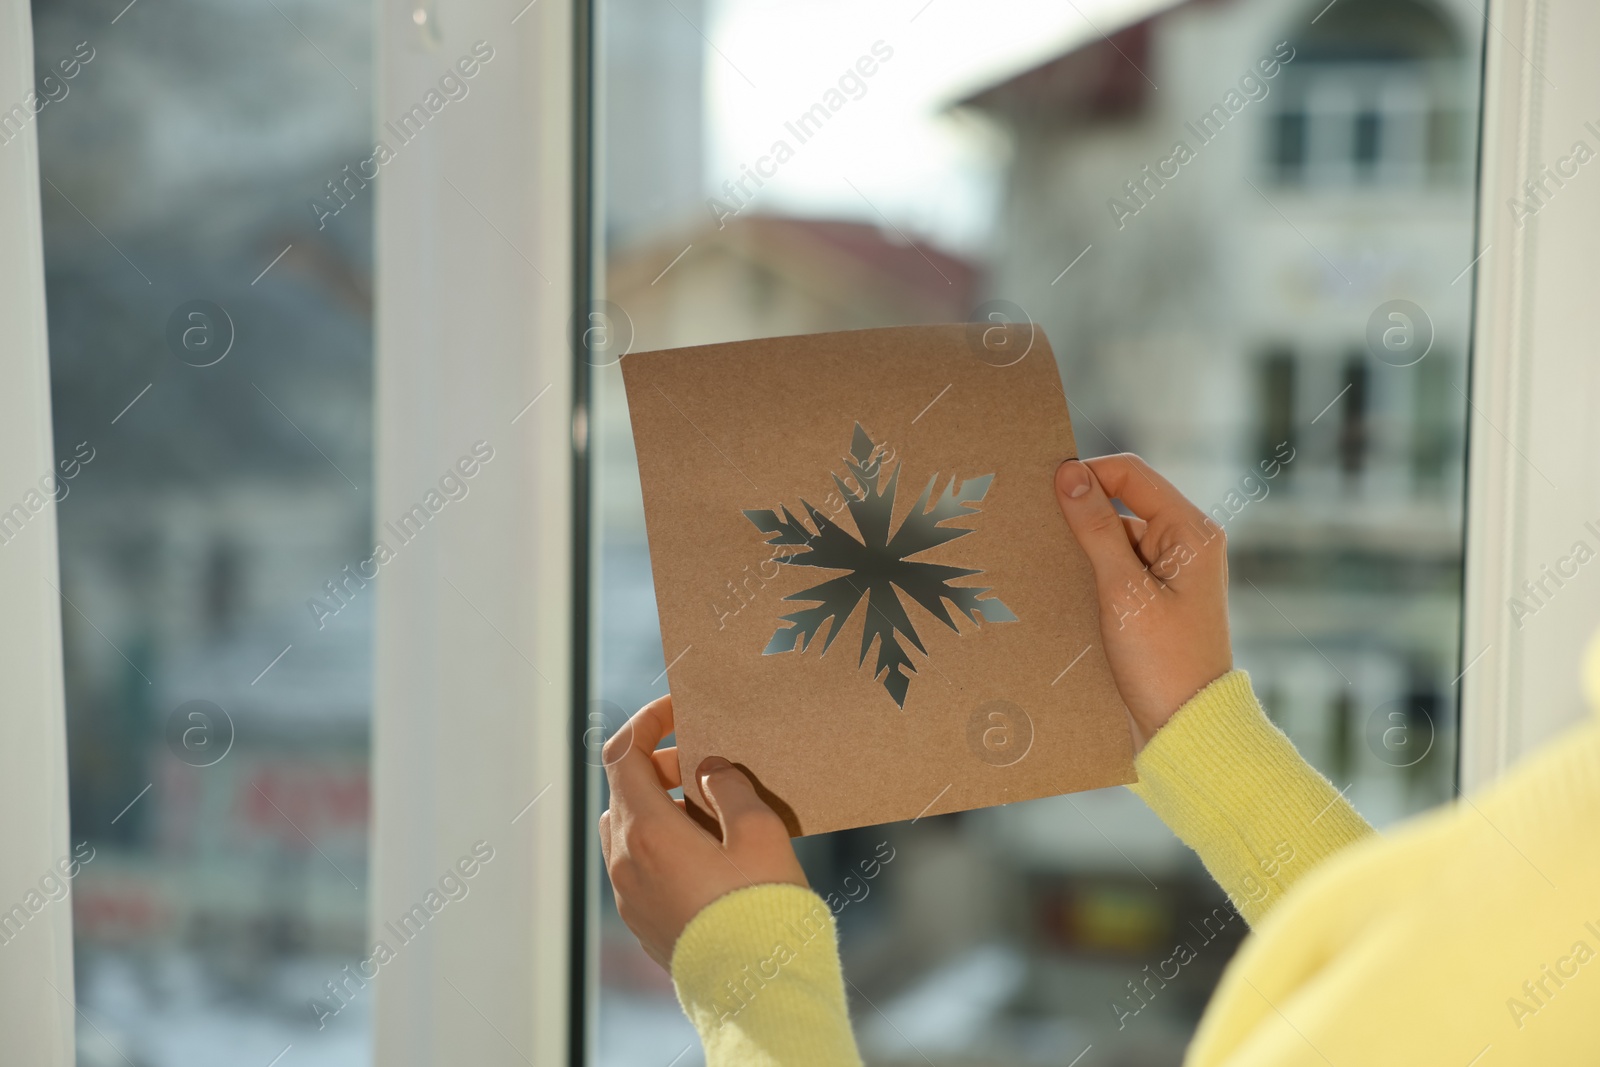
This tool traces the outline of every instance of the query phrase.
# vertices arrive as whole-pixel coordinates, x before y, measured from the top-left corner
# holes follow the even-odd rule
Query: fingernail
[[[1076,460],[1068,460],[1059,467],[1056,478],[1058,487],[1071,499],[1076,499],[1090,491],[1090,473],[1084,464]]]
[[[697,777],[703,779],[713,773],[732,766],[727,760],[718,756],[710,756],[703,760],[697,771]]]

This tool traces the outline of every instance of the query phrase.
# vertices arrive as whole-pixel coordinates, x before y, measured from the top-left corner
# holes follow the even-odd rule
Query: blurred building
[[[701,208],[704,57],[707,14],[705,0],[674,0],[670,5],[643,0],[611,0],[599,5],[599,47],[604,63],[604,121],[597,132],[603,209],[607,241],[620,246],[652,240],[684,214]],[[649,166],[633,166],[621,162],[648,158]],[[611,159],[623,165],[606,166]]]
[[[87,494],[61,532],[67,595],[77,609],[63,612],[74,698],[68,715],[74,833],[98,844],[74,896],[81,943],[151,953],[177,944],[198,952],[239,982],[259,982],[271,971],[260,963],[314,951],[360,951],[364,941],[370,691],[364,665],[371,639],[371,598],[353,590],[349,605],[319,630],[305,607],[280,595],[290,589],[327,598],[308,576],[336,573],[349,559],[327,549],[324,531],[351,526],[348,491],[249,481],[203,495],[170,486]],[[201,719],[179,713],[199,700]]]
[[[367,1035],[353,1013],[318,1039],[307,1000],[364,947],[365,928],[371,603],[358,597],[320,630],[304,603],[371,545],[371,197],[356,197],[323,227],[309,206],[344,165],[371,154],[370,8],[360,3],[284,6],[193,2],[106,9],[65,0],[34,4],[35,56],[41,75],[80,45],[93,54],[38,120],[56,454],[92,451],[58,506],[72,835],[96,848],[73,885],[81,1062],[183,1067],[236,1055],[267,1062],[290,1041],[316,1056],[364,1063]],[[183,361],[168,336],[174,311],[196,299],[221,307],[227,320],[226,356],[208,367]],[[224,711],[232,733],[214,765],[185,763],[171,733],[171,716],[189,700]]]
[[[1277,716],[1315,762],[1380,823],[1448,794],[1454,770],[1445,759],[1410,764],[1431,732],[1451,729],[1457,658],[1462,479],[1470,283],[1478,9],[1465,2],[1346,0],[1318,14],[1323,5],[1240,0],[1181,3],[993,86],[961,102],[1010,132],[1013,149],[988,293],[1020,303],[1054,341],[1084,452],[1140,451],[1217,518],[1229,535],[1236,649]],[[1396,344],[1412,329],[1418,346],[1374,355],[1368,331],[1375,318]],[[1399,298],[1418,306],[1426,318],[1390,319],[1380,308]]]
[[[633,320],[635,351],[709,343],[731,335],[759,337],[866,328],[886,322],[929,323],[966,321],[979,280],[977,268],[966,260],[891,230],[853,221],[755,215],[730,218],[724,223],[632,245],[612,258],[607,275],[607,296]]]
[[[1470,287],[1478,10],[1469,4],[1347,0],[1330,8],[1256,0],[1195,2],[1173,6],[971,95],[957,106],[987,118],[1010,137],[1004,197],[983,294],[1011,302],[1044,328],[1058,356],[1082,453],[1139,451],[1183,489],[1228,533],[1235,657],[1299,748],[1379,826],[1452,794]],[[1094,1043],[1120,1063],[1175,1063],[1243,924],[1202,935],[1221,902],[1205,874],[1131,794],[1118,790],[967,814],[968,834],[908,842],[889,925],[902,952],[944,942],[927,973],[884,1006],[896,1025],[863,1028],[886,1062],[920,1062],[891,1031],[947,1035],[945,1064],[1013,1063],[1034,1039],[1038,1061]],[[1206,947],[1146,1008],[1125,986],[1180,938]],[[986,1015],[956,1028],[979,972],[1004,989]],[[1395,348],[1368,340],[1373,320],[1394,334]],[[995,941],[1027,947],[1019,960],[992,953]],[[1386,305],[1399,298],[1421,309],[1391,320]],[[924,1037],[915,1051],[937,1055],[939,1039]],[[1142,1009],[1125,1030],[1117,1006]],[[1006,1052],[974,1051],[1003,1039]]]

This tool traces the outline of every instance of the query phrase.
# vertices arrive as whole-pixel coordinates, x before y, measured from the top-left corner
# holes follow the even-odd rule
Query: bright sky
[[[949,102],[1101,35],[1175,0],[897,0],[868,4],[858,0],[712,0],[706,33],[713,46],[707,51],[707,195],[770,151],[775,139],[784,138],[796,152],[750,203],[749,211],[825,215],[883,222],[957,249],[980,248],[987,232],[1004,145],[989,139],[981,127],[941,113]],[[803,144],[783,126],[815,104],[879,40],[894,52],[866,82],[866,94],[848,101],[818,134]]]

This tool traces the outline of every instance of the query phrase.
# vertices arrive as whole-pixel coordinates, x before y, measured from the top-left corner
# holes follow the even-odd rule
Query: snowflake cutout
[[[932,498],[939,474],[934,474],[898,530],[890,531],[900,465],[883,482],[883,451],[857,422],[847,463],[858,485],[853,490],[837,475],[832,476],[861,535],[858,539],[802,499],[801,504],[815,528],[814,534],[784,506],[781,516],[774,510],[746,510],[742,513],[767,537],[766,545],[794,547],[794,552],[775,557],[781,565],[821,568],[848,572],[784,597],[786,601],[809,602],[815,605],[785,616],[766,647],[765,655],[807,650],[824,625],[833,620],[822,645],[823,656],[863,598],[867,605],[858,665],[863,665],[875,639],[879,643],[874,675],[902,709],[915,666],[901,639],[928,655],[907,612],[902,593],[951,629],[960,632],[945,600],[974,623],[1013,622],[1017,617],[996,597],[979,600],[990,588],[952,585],[953,581],[982,571],[915,560],[916,555],[974,532],[971,528],[943,525],[951,520],[976,513],[994,478],[992,474],[957,482],[953,474],[942,493]]]

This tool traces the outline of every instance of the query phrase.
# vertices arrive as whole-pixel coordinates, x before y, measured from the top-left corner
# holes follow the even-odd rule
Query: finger
[[[1164,585],[1186,583],[1191,561],[1204,557],[1209,563],[1199,572],[1210,576],[1216,564],[1226,567],[1222,528],[1137,455],[1123,454],[1086,460],[1107,494],[1120,500],[1148,522],[1136,551],[1154,577]]]
[[[600,816],[598,824],[598,830],[604,864],[609,868],[612,847],[610,827],[610,813],[609,809]]]
[[[1158,543],[1150,537],[1150,525],[1145,520],[1130,516],[1121,516],[1123,525],[1135,554],[1148,571],[1160,580],[1162,574],[1157,572],[1161,563]]]
[[[678,750],[675,746],[655,750],[651,755],[658,780],[664,789],[672,789],[681,786],[681,776],[678,759]]]
[[[648,755],[656,749],[662,739],[674,731],[674,719],[671,696],[667,694],[650,702],[637,712],[605,743],[602,754],[603,762],[607,765],[619,761],[629,750],[636,749]]]
[[[1090,559],[1097,585],[1102,592],[1120,589],[1125,582],[1136,580],[1145,568],[1129,542],[1127,529],[1089,465],[1075,460],[1062,463],[1056,472],[1055,487],[1059,506],[1073,534]]]
[[[669,798],[659,780],[652,755],[661,738],[674,729],[670,695],[651,702],[629,719],[622,729],[607,742],[603,750],[603,759],[611,791],[611,807],[621,819],[670,811]]]
[[[723,845],[731,850],[780,842],[787,845],[789,834],[780,817],[759,797],[751,781],[743,771],[721,757],[710,757],[701,763],[698,772],[702,790],[722,830]]]
[[[1141,544],[1149,525],[1145,520],[1131,516],[1120,516],[1131,547],[1143,559]],[[1148,560],[1144,561],[1148,564]]]
[[[1109,497],[1122,500],[1137,516],[1147,520],[1161,520],[1181,524],[1201,516],[1200,511],[1175,487],[1137,455],[1125,453],[1086,460],[1084,464],[1092,469],[1103,490]]]

